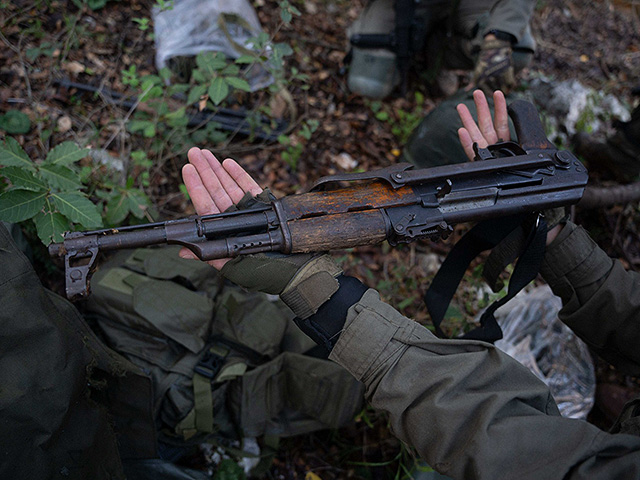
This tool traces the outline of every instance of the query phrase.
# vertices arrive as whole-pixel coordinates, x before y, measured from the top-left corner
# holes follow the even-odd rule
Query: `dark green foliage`
[[[0,128],[9,134],[23,134],[28,133],[31,128],[31,123],[27,115],[17,110],[10,110],[3,115],[0,115]]]

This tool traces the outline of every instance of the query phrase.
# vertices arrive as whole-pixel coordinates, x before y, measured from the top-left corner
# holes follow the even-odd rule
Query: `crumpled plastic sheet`
[[[223,52],[228,58],[235,59],[242,55],[242,49],[254,50],[250,39],[258,36],[262,31],[256,12],[247,0],[175,0],[173,8],[161,11],[157,7],[153,7],[154,31],[156,50],[156,65],[159,70],[167,66],[167,59],[178,56],[194,56],[203,51]],[[259,64],[252,64],[245,73],[245,78],[254,92],[273,83],[273,77]],[[228,36],[220,25],[220,15],[224,15]],[[235,17],[238,21],[228,21]],[[270,54],[268,52],[255,52],[260,53]]]
[[[503,330],[504,337],[494,345],[530,369],[534,374],[548,385],[562,415],[571,418],[585,419],[593,406],[596,382],[593,364],[588,348],[571,330],[558,319],[558,313],[562,306],[561,300],[553,294],[549,286],[541,286],[528,291],[521,292],[503,307],[496,312],[496,318]]]

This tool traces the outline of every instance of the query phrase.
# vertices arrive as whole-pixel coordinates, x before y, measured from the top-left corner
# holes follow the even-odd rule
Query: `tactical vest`
[[[320,429],[344,426],[362,408],[364,387],[341,367],[330,361],[307,354],[316,345],[293,325],[291,312],[278,300],[272,300],[263,294],[250,293],[224,282],[214,269],[205,263],[178,257],[178,247],[118,252],[93,275],[92,292],[86,304],[86,315],[105,343],[144,371],[152,380],[153,390],[152,413],[161,441],[195,443],[212,437],[219,444],[245,437],[298,435]]]

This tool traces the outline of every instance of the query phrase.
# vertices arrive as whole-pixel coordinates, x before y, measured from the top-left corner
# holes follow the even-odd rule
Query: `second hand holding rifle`
[[[263,252],[297,253],[326,251],[380,243],[386,239],[393,245],[410,242],[422,238],[448,237],[454,224],[546,210],[576,203],[581,197],[588,179],[587,171],[569,151],[558,151],[546,137],[534,106],[528,102],[516,101],[508,108],[520,142],[502,142],[482,148],[475,144],[476,162],[449,165],[426,169],[414,169],[408,164],[400,164],[376,171],[331,176],[320,179],[309,193],[288,196],[265,204],[257,204],[249,209],[135,226],[66,234],[63,242],[49,246],[50,255],[65,257],[67,296],[74,299],[88,294],[88,278],[98,252],[160,244],[177,244],[186,247],[202,260],[207,261]],[[348,186],[329,190],[343,182],[352,182]]]

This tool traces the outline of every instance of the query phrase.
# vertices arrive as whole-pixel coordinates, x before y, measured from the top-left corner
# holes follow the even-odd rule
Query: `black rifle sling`
[[[527,219],[527,215],[517,215],[503,218],[483,221],[472,228],[452,249],[434,278],[424,298],[438,337],[447,338],[440,326],[455,292],[472,260],[482,252],[493,248]],[[506,296],[490,305],[480,318],[480,326],[462,336],[461,338],[486,341],[492,343],[502,337],[502,331],[494,316],[495,311],[510,300],[531,281],[537,276],[544,256],[547,228],[545,220],[541,218],[531,229],[523,250],[519,257],[510,279]]]

